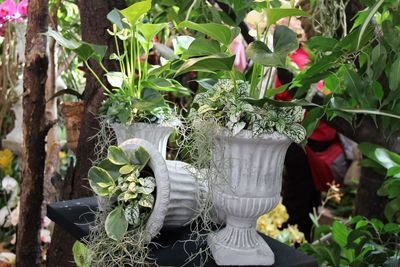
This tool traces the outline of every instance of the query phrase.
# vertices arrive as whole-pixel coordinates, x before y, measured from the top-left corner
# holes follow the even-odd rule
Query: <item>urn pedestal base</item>
[[[228,226],[217,233],[210,234],[207,239],[208,245],[209,245],[215,261],[218,265],[231,266],[237,266],[250,265],[248,264],[255,265],[266,266],[273,265],[275,261],[275,256],[271,249],[261,236],[257,232],[254,228],[242,229]],[[246,235],[255,245],[251,247],[243,247],[238,245],[237,247],[231,245],[229,239],[233,238],[237,239],[237,242],[243,242],[243,235]],[[240,235],[234,235],[230,236],[233,232],[240,233]]]

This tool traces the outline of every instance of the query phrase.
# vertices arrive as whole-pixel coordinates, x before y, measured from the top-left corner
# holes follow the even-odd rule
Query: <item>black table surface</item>
[[[62,227],[77,239],[81,239],[88,235],[90,225],[94,220],[94,215],[93,211],[97,211],[97,200],[95,196],[90,198],[83,198],[74,200],[57,202],[47,206],[47,216],[56,223]],[[195,258],[192,262],[187,263],[188,254],[195,254],[200,248],[192,242],[184,242],[189,239],[190,231],[189,227],[184,227],[180,228],[170,228],[162,229],[160,234],[153,241],[161,245],[154,249],[152,256],[160,266],[183,266],[186,262],[186,266],[196,266],[199,262],[199,258]],[[272,266],[281,267],[292,267],[296,266],[313,267],[318,265],[315,259],[295,249],[266,236],[261,235],[266,241],[275,255],[275,264]],[[210,257],[205,265],[207,267],[219,266]],[[206,248],[205,241],[202,249]]]

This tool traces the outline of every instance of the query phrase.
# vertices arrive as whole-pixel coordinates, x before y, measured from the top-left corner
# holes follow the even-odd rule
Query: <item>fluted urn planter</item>
[[[226,134],[217,135],[214,140],[214,147],[212,153],[212,166],[211,191],[216,208],[221,210],[225,213],[226,226],[221,230],[208,235],[208,244],[215,260],[218,265],[274,265],[274,254],[267,244],[256,231],[256,221],[259,216],[273,209],[279,201],[281,189],[284,160],[287,149],[291,142],[289,138],[278,133],[266,134],[253,138],[251,131],[243,131],[233,137]]]
[[[166,150],[169,136],[170,136],[173,130],[172,126],[160,124],[138,123],[134,123],[130,125],[127,125],[119,123],[112,123],[111,125],[114,130],[116,134],[118,145],[129,139],[134,138],[138,138],[143,139],[149,142],[155,146],[162,155],[165,160],[166,157]]]

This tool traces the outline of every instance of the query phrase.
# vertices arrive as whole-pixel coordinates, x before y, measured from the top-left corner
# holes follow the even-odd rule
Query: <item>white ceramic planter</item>
[[[274,265],[274,255],[268,245],[256,231],[256,221],[259,216],[273,209],[279,201],[280,197],[284,159],[287,149],[291,142],[286,136],[276,133],[252,138],[251,131],[244,131],[233,137],[224,134],[216,136],[213,152],[213,175],[211,189],[215,206],[226,214],[226,227],[208,236],[208,243],[217,265],[236,265],[240,266],[251,265]]]
[[[162,155],[165,160],[166,157],[166,150],[169,136],[170,136],[173,130],[173,127],[167,125],[157,124],[140,123],[136,123],[129,125],[118,123],[112,123],[111,125],[114,130],[116,134],[118,145],[125,141],[132,138],[138,138],[143,139],[149,142],[155,146]]]
[[[159,151],[148,141],[141,139],[134,138],[126,141],[119,145],[119,147],[126,151],[135,150],[140,147],[142,147],[149,153],[150,157],[149,166],[152,170],[156,181],[156,193],[154,206],[146,225],[146,229],[150,237],[152,238],[158,234],[162,227],[166,216],[170,200],[170,184],[167,166],[164,159]],[[109,200],[102,197],[98,197],[99,210],[105,210],[110,204]]]

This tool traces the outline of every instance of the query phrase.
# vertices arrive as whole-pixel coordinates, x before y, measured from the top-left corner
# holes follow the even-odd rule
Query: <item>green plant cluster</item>
[[[249,97],[250,85],[243,81],[236,81],[236,83],[231,80],[225,79],[221,79],[208,91],[196,95],[190,117],[193,120],[214,121],[220,126],[228,128],[234,136],[243,130],[251,130],[254,137],[263,134],[271,134],[276,131],[287,136],[294,142],[299,143],[305,139],[306,132],[300,123],[303,120],[304,114],[303,108],[299,106],[285,107],[278,107],[266,102],[261,107],[253,105],[245,100]]]
[[[132,152],[127,152],[116,146],[110,146],[108,149],[108,156],[96,166],[91,167],[88,173],[89,182],[92,189],[98,196],[106,198],[111,204],[112,211],[108,213],[105,223],[105,229],[109,237],[115,240],[120,240],[125,234],[130,226],[134,228],[144,226],[150,213],[155,201],[153,194],[155,190],[156,186],[155,178],[150,175],[142,176],[148,164],[150,157],[146,150],[141,147]]]
[[[332,226],[321,226],[317,229],[318,234],[315,238],[319,239],[322,234],[332,233],[331,240],[321,241],[317,244],[305,244],[300,248],[307,253],[312,255],[317,259],[320,266],[330,266],[334,267],[345,266],[397,266],[400,256],[400,251],[398,245],[400,241],[400,225],[395,223],[384,223],[376,219],[369,220],[362,217],[358,216],[350,219],[347,225],[340,221],[335,221]]]

